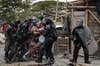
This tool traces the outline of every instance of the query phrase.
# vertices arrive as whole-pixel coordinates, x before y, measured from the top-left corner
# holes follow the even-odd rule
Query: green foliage
[[[21,19],[22,20],[29,16],[33,16],[31,15],[37,16],[37,17],[41,15],[41,11],[42,12],[47,8],[53,8],[51,7],[56,8],[56,1],[51,0],[53,1],[51,1],[47,0],[49,1],[45,0],[47,1],[41,1],[36,3],[32,5],[30,5],[31,1],[32,0],[23,0],[25,1],[21,0],[0,0],[0,18],[5,19],[3,20],[7,20],[5,21],[9,23],[13,20],[16,19]],[[61,4],[60,2],[59,4]]]
[[[26,10],[24,9],[29,8],[29,4],[26,4],[24,0],[24,2],[21,0],[0,0],[0,18],[1,18],[7,21],[7,22],[11,22],[12,20],[17,18],[19,16],[17,16],[19,11],[23,10],[22,9]]]
[[[52,1],[50,0],[46,1],[48,0],[44,1],[41,1],[36,3],[32,5],[32,12],[34,13],[35,12],[39,12],[40,14],[40,12],[45,10],[46,9],[52,8],[56,8],[57,4],[57,2],[53,0]],[[63,2],[59,2],[59,6],[63,4]],[[37,16],[41,16],[39,15],[37,14]]]
[[[33,8],[32,11],[38,11],[45,10],[45,8],[57,7],[56,6],[56,1],[41,1],[32,5],[34,6],[31,8]]]

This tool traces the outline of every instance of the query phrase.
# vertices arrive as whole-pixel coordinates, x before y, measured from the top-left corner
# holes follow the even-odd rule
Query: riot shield
[[[95,41],[94,37],[91,32],[89,28],[84,26],[84,28],[82,29],[77,29],[79,30],[76,29],[77,34],[78,33],[84,44],[86,44],[89,51],[89,55],[92,55],[97,51],[98,47],[96,40]]]

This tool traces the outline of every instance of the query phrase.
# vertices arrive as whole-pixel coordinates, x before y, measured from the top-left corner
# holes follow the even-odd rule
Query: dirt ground
[[[37,63],[36,63],[33,61],[21,62],[17,62],[10,64],[6,64],[4,61],[4,45],[0,45],[0,66],[46,66],[46,65],[42,65],[46,62],[45,61],[41,64]],[[68,65],[70,62],[68,58],[64,57],[63,58],[63,54],[60,54],[58,55],[55,56],[56,61],[55,59],[56,62],[52,65],[47,65],[48,66],[68,66]],[[91,64],[84,64],[84,62],[82,61],[84,61],[83,57],[79,57],[78,59],[78,63],[77,66],[100,66],[100,59],[92,58],[90,58]]]

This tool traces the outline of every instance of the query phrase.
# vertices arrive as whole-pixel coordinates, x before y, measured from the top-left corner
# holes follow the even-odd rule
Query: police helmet
[[[44,17],[44,20],[43,18],[42,23],[45,25],[53,23],[52,22],[52,20],[48,17]]]
[[[20,20],[15,20],[11,22],[11,25],[15,27],[19,26],[17,25],[20,24]]]

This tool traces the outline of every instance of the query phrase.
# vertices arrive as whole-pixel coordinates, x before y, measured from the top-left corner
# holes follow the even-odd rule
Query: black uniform
[[[53,20],[47,19],[44,25],[45,27],[44,31],[45,41],[43,45],[41,46],[40,51],[40,55],[38,60],[41,62],[42,62],[42,57],[44,54],[45,53],[47,57],[47,59],[49,59],[52,63],[54,61],[54,57],[52,51],[52,47],[54,42],[57,38],[57,35],[54,23],[51,21]]]
[[[19,25],[20,21],[14,21],[10,24],[12,25],[8,25],[10,26],[6,29],[5,33],[6,39],[5,52],[5,60],[6,62],[10,62],[14,54],[15,48],[16,36],[16,32],[18,27],[18,23]]]
[[[16,47],[17,51],[18,51],[16,57],[17,55],[18,57],[18,61],[20,61],[24,60],[23,57],[23,55],[28,51],[28,47],[29,43],[28,45],[27,41],[30,36],[31,35],[33,35],[28,31],[30,30],[28,30],[31,23],[31,22],[28,21],[30,20],[25,20],[25,22],[20,24],[20,25],[16,33],[17,35],[17,36],[16,40],[17,38],[16,42],[17,40]],[[20,50],[20,53],[18,53],[19,52]],[[18,49],[18,48],[19,48],[20,49]]]
[[[74,41],[74,53],[72,62],[78,63],[77,62],[77,61],[79,50],[82,46],[84,53],[85,58],[84,56],[85,61],[83,62],[88,63],[89,63],[89,52],[86,44],[84,44],[82,40],[78,34],[76,30],[82,30],[83,28],[82,22],[79,22],[81,23],[76,26],[78,27],[75,27],[72,33]]]

